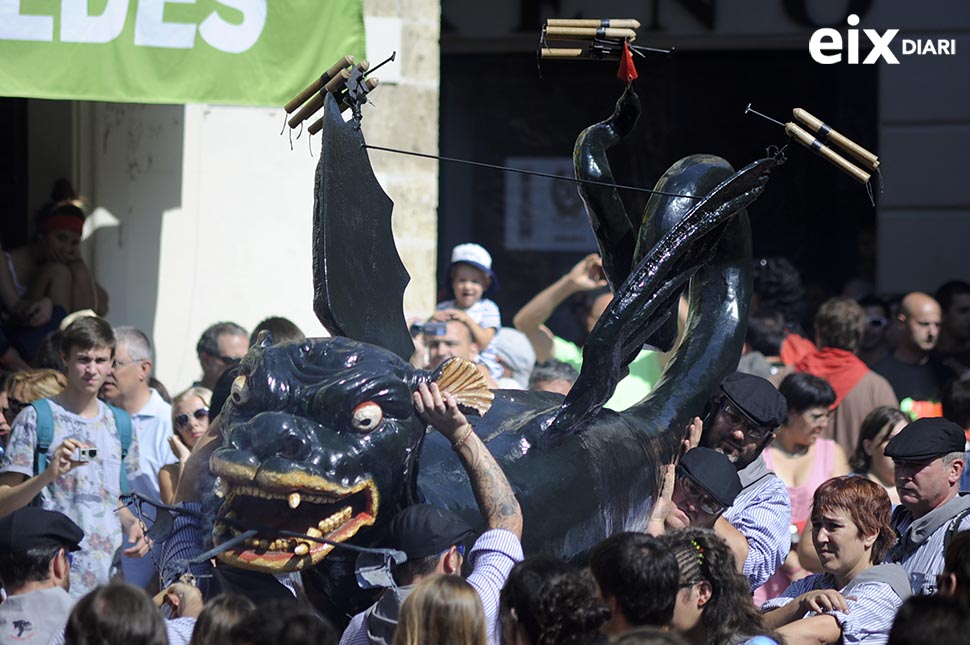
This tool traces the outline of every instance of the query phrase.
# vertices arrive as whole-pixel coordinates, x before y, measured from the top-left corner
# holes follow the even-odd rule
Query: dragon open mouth
[[[282,573],[307,569],[319,563],[335,547],[330,544],[280,534],[281,531],[341,542],[353,537],[360,528],[373,524],[377,515],[379,497],[376,485],[368,479],[350,488],[341,487],[321,478],[302,474],[300,487],[270,488],[250,480],[244,484],[234,482],[223,475],[217,489],[224,499],[213,527],[213,541],[216,546],[238,535],[250,527],[260,531],[239,545],[220,554],[219,559],[227,564],[241,568]],[[234,526],[220,519],[237,520],[242,526]]]

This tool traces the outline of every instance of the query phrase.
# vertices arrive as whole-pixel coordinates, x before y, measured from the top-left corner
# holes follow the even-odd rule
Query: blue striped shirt
[[[748,554],[743,566],[743,574],[748,578],[752,592],[766,582],[783,563],[790,549],[791,504],[788,491],[784,483],[773,472],[768,474],[745,488],[738,494],[733,506],[724,512],[723,517],[746,538],[748,545]]]
[[[936,592],[936,576],[944,571],[944,552],[947,533],[963,511],[970,509],[970,495],[959,495],[917,520],[913,520],[912,515],[903,507],[897,509],[893,516],[894,528],[897,533],[897,541],[886,557],[886,562],[898,562],[909,574],[913,593],[917,595],[929,595]],[[970,529],[970,513],[959,520],[959,526],[954,526],[954,531]]]
[[[896,614],[903,601],[889,583],[876,581],[868,581],[852,586],[850,591],[840,590],[846,598],[848,612],[830,611],[824,613],[833,616],[837,621],[842,631],[842,644],[864,643],[868,645],[884,645],[888,640],[889,632]],[[835,579],[829,574],[816,574],[796,581],[784,591],[781,597],[769,600],[762,606],[762,610],[766,611],[784,606],[802,594],[815,589],[835,589]],[[802,618],[814,616],[817,612],[808,612]]]
[[[501,630],[498,619],[500,593],[514,564],[524,559],[520,540],[512,533],[503,529],[492,529],[484,532],[476,541],[468,556],[472,572],[466,580],[477,592],[482,602],[485,612],[486,624],[489,630],[488,637],[489,645],[499,645]],[[351,620],[340,641],[340,645],[368,645],[367,628],[365,622],[366,611],[357,614]]]

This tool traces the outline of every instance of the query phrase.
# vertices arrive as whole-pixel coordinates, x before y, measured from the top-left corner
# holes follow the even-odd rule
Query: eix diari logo
[[[843,61],[843,50],[845,50],[847,64],[859,64],[859,29],[848,29],[846,35],[847,43],[844,44],[842,34],[834,28],[823,28],[815,31],[810,38],[809,53],[816,62],[822,64],[835,64]],[[876,64],[881,58],[889,64],[899,64],[899,60],[890,47],[900,29],[890,29],[881,34],[875,29],[863,29],[862,32],[873,46],[861,64]],[[956,55],[956,39],[902,39],[899,53],[903,56],[916,55]],[[850,27],[857,27],[860,22],[859,16],[851,13],[847,18],[847,22]]]

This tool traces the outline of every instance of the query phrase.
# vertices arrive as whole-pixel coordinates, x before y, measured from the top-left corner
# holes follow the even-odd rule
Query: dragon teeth
[[[352,515],[352,508],[348,506],[340,511],[325,519],[318,522],[318,528],[325,534],[329,533],[338,528],[348,521]],[[312,535],[309,531],[307,535]]]
[[[216,477],[214,484],[215,495],[219,498],[224,498],[226,494],[226,487],[224,482],[221,477]]]
[[[300,504],[301,500],[300,493],[295,492],[288,495],[288,503],[290,508],[295,510]]]
[[[300,542],[294,549],[294,555],[301,556],[309,554],[309,547],[306,543]]]
[[[318,538],[323,537],[323,533],[319,528],[315,527],[310,527],[306,529],[306,534],[312,537]]]

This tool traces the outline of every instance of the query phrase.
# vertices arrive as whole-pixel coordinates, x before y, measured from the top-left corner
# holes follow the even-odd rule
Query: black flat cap
[[[957,424],[946,419],[938,418],[921,418],[905,426],[902,431],[888,442],[885,449],[885,454],[895,460],[908,461],[925,461],[951,453],[965,451],[966,438],[963,429]]]
[[[742,487],[735,465],[723,454],[715,450],[703,447],[697,447],[687,452],[680,460],[680,466],[690,478],[719,502],[726,507],[732,506]]]
[[[385,546],[404,551],[410,560],[438,554],[459,543],[475,533],[471,526],[452,512],[429,504],[417,504],[402,510],[391,520]]]
[[[18,552],[41,546],[62,546],[70,551],[80,551],[80,543],[84,537],[84,533],[78,525],[62,513],[35,507],[26,507],[18,510],[0,519],[0,551]]]
[[[720,388],[724,395],[749,418],[759,425],[777,428],[786,420],[788,411],[786,399],[769,381],[760,377],[740,372],[735,372],[724,379],[721,383]]]

